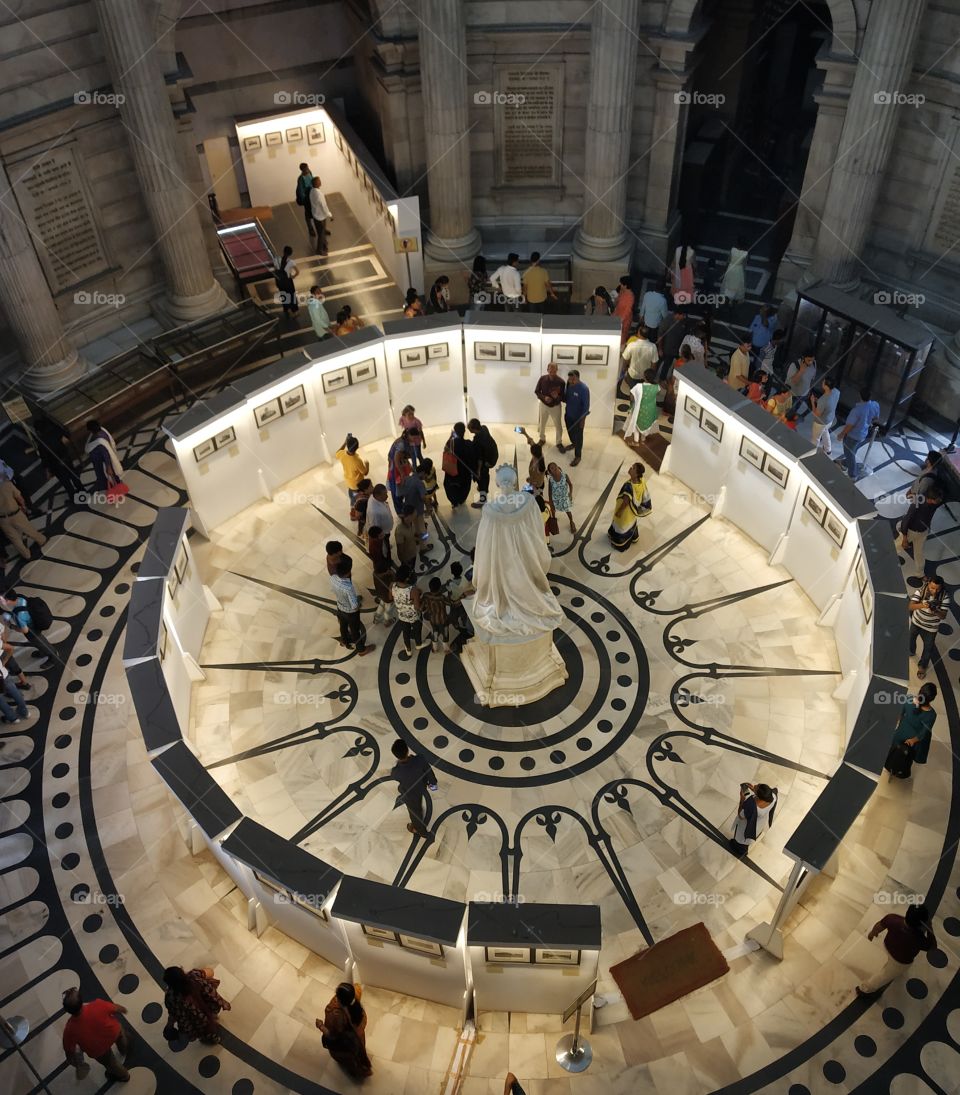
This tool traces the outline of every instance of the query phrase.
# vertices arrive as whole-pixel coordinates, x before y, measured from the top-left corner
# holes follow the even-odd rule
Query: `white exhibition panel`
[[[265,496],[258,476],[260,444],[253,417],[248,407],[241,404],[205,424],[183,438],[171,438],[174,452],[183,475],[192,506],[203,530],[209,531]],[[232,427],[236,432],[235,440],[198,462],[194,454],[194,449]]]
[[[340,446],[348,432],[355,434],[365,443],[397,434],[392,414],[382,338],[343,351],[328,358],[318,358],[312,365],[320,423],[330,460]],[[358,367],[373,359],[376,376],[370,381],[352,380],[352,376],[360,374]]]
[[[818,485],[797,465],[794,470],[799,480],[797,501],[780,562],[804,590],[819,610],[823,610],[834,595],[840,593],[847,579],[859,542],[856,521],[851,521],[836,508]],[[803,503],[808,488],[847,531],[840,548],[824,527],[808,512]]]
[[[235,124],[251,206],[276,206],[295,201],[297,179],[301,162],[307,162],[314,173],[322,178],[336,159],[332,122],[323,107],[313,107]],[[312,145],[307,142],[308,126],[323,125],[324,142]],[[303,135],[301,141],[287,141],[287,132],[300,129]],[[267,133],[280,133],[281,143],[267,146]],[[259,150],[246,147],[256,138],[260,143]]]
[[[392,422],[395,428],[404,405],[412,405],[425,427],[450,424],[465,420],[462,326],[458,323],[450,327],[410,334],[387,334],[384,339],[384,353],[392,405]],[[431,347],[447,346],[447,355],[431,356]],[[407,363],[419,359],[421,350],[427,354],[425,365],[411,365]]]
[[[538,403],[534,393],[540,374],[540,333],[538,327],[521,328],[517,327],[475,326],[464,324],[463,330],[468,419],[475,417],[486,424],[536,424]],[[490,343],[530,346],[530,362],[518,363],[499,360],[476,360],[476,343]]]
[[[496,1011],[533,1012],[543,1014],[561,1014],[598,976],[599,951],[582,950],[580,966],[556,966],[526,963],[495,965],[486,962],[484,946],[469,946],[468,950],[478,1013]]]
[[[307,364],[303,369],[248,397],[246,409],[254,425],[257,448],[258,469],[267,491],[272,494],[285,483],[322,462],[330,460],[337,446],[328,451],[323,434],[318,406],[323,391],[314,366]],[[256,410],[276,399],[282,397],[303,385],[306,402],[295,410],[274,418],[262,427],[257,427]]]
[[[160,659],[161,671],[175,712],[182,736],[186,739],[189,732],[192,688],[193,683],[184,659],[184,651],[176,630],[176,623],[169,597],[165,595],[162,613],[162,621],[167,630],[166,648],[164,654]],[[161,645],[164,638],[161,632]]]
[[[439,958],[417,953],[405,947],[365,935],[360,924],[350,921],[340,921],[346,932],[349,947],[358,968],[358,981],[367,986],[380,987],[461,1009],[467,982],[462,930],[460,942],[455,947],[444,945],[444,957]]]
[[[790,521],[798,494],[800,477],[795,467],[795,460],[767,438],[752,430],[731,414],[725,420],[725,436],[729,430],[732,464],[722,478],[725,489],[722,515],[763,547],[772,552]],[[782,486],[748,458],[744,452],[754,458],[758,449],[762,451],[764,460],[773,460],[772,467],[786,471],[786,485]],[[674,422],[680,417],[680,405]],[[740,445],[745,436],[746,444]]]
[[[669,472],[713,505],[727,479],[729,466],[739,444],[738,430],[731,429],[729,412],[681,380],[677,387],[677,400],[671,444],[669,450]],[[699,412],[703,408],[722,423],[723,431],[720,442],[701,426]],[[695,405],[697,413],[692,413]]]
[[[167,576],[164,599],[164,615],[168,628],[172,626],[182,651],[198,660],[210,613],[199,571],[187,535],[184,531],[174,557],[174,571],[182,571],[178,577],[172,572]]]
[[[336,892],[335,886],[324,905],[327,920],[291,900],[288,896],[264,885],[249,866],[229,857],[235,863],[231,875],[247,898],[253,898],[260,903],[260,910],[268,923],[327,960],[337,968],[343,969],[349,953],[346,943],[342,923],[329,916],[329,907]]]
[[[558,365],[559,375],[565,380],[570,369],[576,368],[590,391],[591,410],[587,422],[589,428],[612,428],[615,414],[617,382],[622,364],[620,356],[621,327],[617,319],[610,320],[611,331],[604,331],[585,327],[557,330],[550,328],[552,316],[544,315],[541,339],[541,374],[546,372],[547,365],[552,362]],[[574,346],[579,351],[579,361],[575,364],[571,361],[569,352]],[[595,360],[605,350],[605,363],[600,363]],[[558,347],[560,351],[560,360],[556,360]]]

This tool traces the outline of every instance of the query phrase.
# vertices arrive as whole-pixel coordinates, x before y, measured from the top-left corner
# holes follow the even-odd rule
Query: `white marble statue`
[[[551,632],[563,621],[563,613],[547,579],[551,558],[545,539],[542,515],[533,494],[518,490],[517,474],[513,466],[503,465],[496,470],[495,489],[482,510],[474,559],[474,584],[476,591],[471,612],[477,639],[490,644],[522,643]]]

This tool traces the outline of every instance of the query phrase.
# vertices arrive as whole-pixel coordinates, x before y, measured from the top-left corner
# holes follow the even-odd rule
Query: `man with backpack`
[[[488,427],[481,424],[479,420],[475,418],[467,422],[467,428],[473,436],[473,446],[476,459],[475,476],[479,493],[479,500],[472,504],[472,508],[482,508],[486,501],[489,488],[490,472],[491,468],[495,467],[499,456],[497,442],[490,433]]]
[[[300,163],[300,173],[297,179],[295,197],[296,203],[303,208],[308,232],[311,236],[315,233],[311,212],[310,197],[310,192],[313,186],[313,173],[307,163]]]
[[[36,669],[43,670],[49,668],[51,663],[60,661],[59,656],[55,650],[41,634],[52,625],[53,618],[49,608],[44,600],[38,597],[23,597],[11,588],[0,599],[0,612],[3,620],[10,629],[18,631],[24,636],[25,642],[34,648],[43,659]]]

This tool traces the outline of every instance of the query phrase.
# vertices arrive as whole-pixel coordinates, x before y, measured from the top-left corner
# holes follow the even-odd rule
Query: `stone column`
[[[420,0],[419,45],[430,218],[430,226],[425,247],[428,259],[441,263],[462,263],[480,252],[480,236],[472,222],[472,200],[468,103],[468,70],[466,58],[465,5],[461,0]]]
[[[626,199],[638,50],[639,0],[605,0],[593,8],[591,27],[590,82],[586,129],[584,207],[583,218],[574,241],[573,256],[574,294],[577,300],[588,294],[599,280],[616,283],[616,277],[627,271],[634,241],[626,227]]]
[[[23,387],[38,394],[53,392],[74,380],[84,371],[84,364],[65,333],[59,312],[53,299],[27,227],[19,212],[6,169],[0,161],[0,194],[6,195],[0,202],[0,306],[18,346],[24,369],[20,377]]]
[[[149,34],[143,5],[125,0],[95,0],[95,6],[114,93],[124,97],[117,109],[128,133],[138,181],[156,237],[155,244],[164,268],[168,296],[166,309],[174,320],[184,323],[211,315],[227,305],[226,293],[213,276],[198,218],[197,201],[205,202],[204,194],[193,195],[183,179],[176,128],[153,37]]]
[[[810,274],[813,280],[822,280],[844,289],[854,289],[859,279],[858,270],[877,197],[893,145],[902,98],[908,94],[914,51],[927,0],[885,0],[872,4],[834,164]]]

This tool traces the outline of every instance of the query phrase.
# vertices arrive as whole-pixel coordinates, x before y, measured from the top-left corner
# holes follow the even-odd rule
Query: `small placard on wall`
[[[204,475],[208,474],[210,470],[210,466],[207,464],[202,464],[198,466],[198,471],[200,475]]]
[[[446,372],[450,370],[450,364],[449,360],[445,360],[440,362],[439,367],[439,371]]]
[[[526,377],[530,376],[531,370],[527,367],[522,367],[519,371],[519,376]]]
[[[403,372],[401,375],[401,382],[407,384],[412,383],[412,376],[410,372]]]
[[[228,454],[231,458],[235,457],[239,455],[239,447],[236,445],[231,445],[228,450]]]
[[[477,374],[481,374],[485,373],[485,364],[477,362],[475,365],[475,371]]]
[[[328,396],[327,403],[328,407],[332,407],[337,405],[337,400],[335,396]]]
[[[262,441],[268,441],[270,437],[270,433],[269,429],[264,428],[259,431],[259,436]]]

